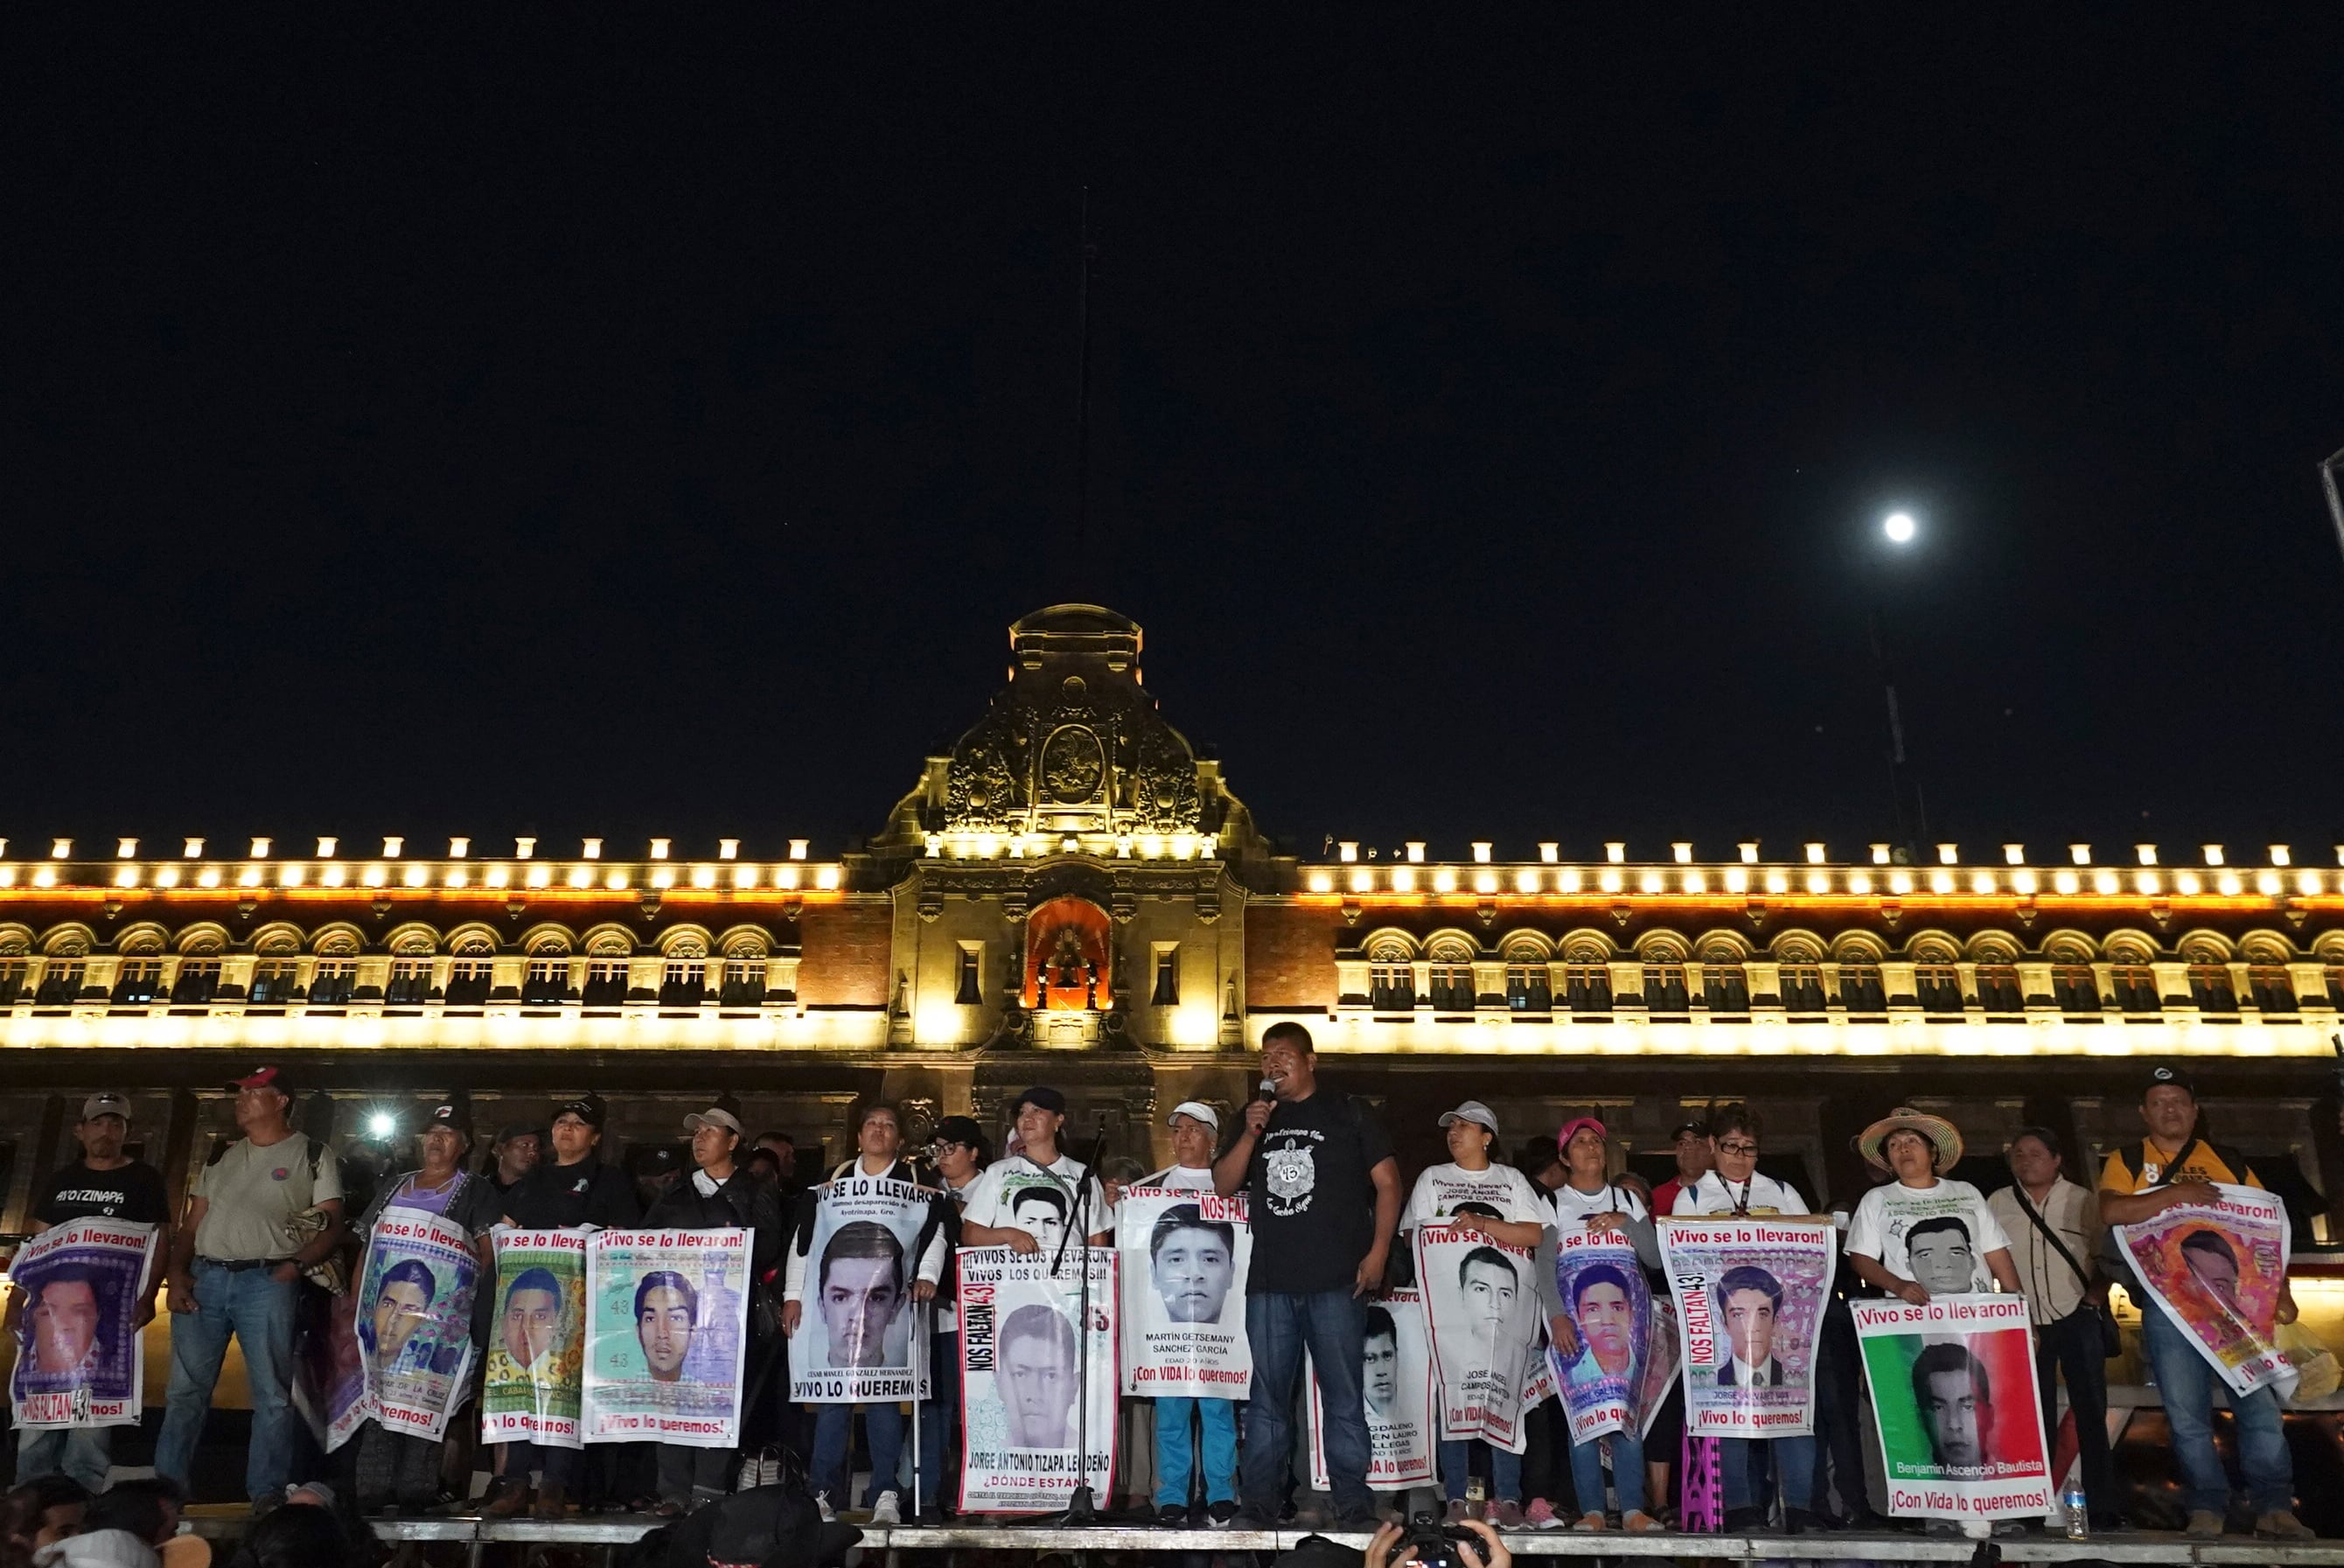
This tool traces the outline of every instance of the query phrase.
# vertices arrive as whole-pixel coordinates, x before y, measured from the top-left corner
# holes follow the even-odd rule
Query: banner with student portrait
[[[23,1294],[10,1400],[15,1424],[22,1430],[136,1425],[141,1418],[143,1379],[142,1308],[147,1300],[157,1233],[152,1224],[87,1218],[57,1226],[28,1240],[16,1253],[8,1278]]]
[[[1632,1244],[1620,1231],[1594,1231],[1580,1224],[1559,1235],[1554,1254],[1558,1294],[1578,1336],[1577,1353],[1568,1358],[1551,1345],[1551,1372],[1563,1399],[1572,1442],[1583,1443],[1607,1432],[1626,1431],[1638,1422],[1646,1367],[1650,1362],[1651,1291]]]
[[[1073,1248],[1055,1278],[1049,1254],[1022,1255],[996,1247],[963,1250],[957,1255],[963,1459],[958,1509],[966,1513],[1009,1514],[1052,1512],[1066,1507],[1079,1480],[1106,1497],[1116,1458],[1119,1377],[1116,1371],[1116,1253],[1111,1247]],[[1085,1270],[1087,1274],[1088,1323],[1084,1320]]]
[[[1760,1217],[1663,1218],[1656,1224],[1680,1324],[1687,1432],[1697,1437],[1763,1438],[1809,1434],[1813,1430],[1813,1381],[1823,1320],[1834,1274],[1836,1234],[1831,1220]]]
[[[1439,1395],[1439,1436],[1445,1441],[1480,1439],[1513,1453],[1525,1451],[1524,1394],[1542,1359],[1536,1355],[1540,1316],[1532,1253],[1442,1224],[1418,1227],[1415,1242],[1419,1288],[1424,1299]]]
[[[2114,1236],[2151,1299],[2141,1310],[2162,1311],[2200,1351],[2236,1394],[2272,1385],[2284,1400],[2291,1394],[2298,1375],[2278,1350],[2277,1313],[2289,1257],[2291,1236],[2282,1200],[2266,1190],[2218,1183],[2218,1202],[2178,1204],[2138,1224],[2113,1227]]]
[[[1431,1482],[1436,1452],[1433,1426],[1438,1401],[1421,1293],[1414,1288],[1390,1290],[1365,1305],[1361,1382],[1369,1447],[1367,1483],[1372,1491],[1389,1491]],[[1324,1492],[1332,1485],[1326,1457],[1324,1392],[1306,1350],[1305,1366],[1309,1395],[1308,1412],[1312,1486]]]
[[[648,1441],[698,1447],[732,1448],[738,1445],[752,1282],[750,1233],[741,1229],[596,1231],[587,1241],[588,1346],[581,1387],[581,1434],[586,1443]]]
[[[914,1333],[914,1293],[920,1259],[920,1242],[935,1194],[911,1182],[857,1175],[834,1179],[816,1189],[813,1223],[804,1260],[800,1328],[790,1347],[791,1398],[794,1402],[841,1403],[889,1402],[930,1397],[924,1335]]]
[[[468,1399],[474,1350],[470,1330],[479,1269],[473,1243],[463,1229],[427,1211],[392,1208],[382,1213],[370,1234],[352,1308],[354,1331],[360,1348],[366,1385],[359,1417],[372,1416],[389,1431],[438,1442],[444,1437],[450,1414]],[[347,1435],[347,1428],[333,1434],[328,1450]]]
[[[1127,1188],[1117,1207],[1118,1275],[1122,1284],[1122,1391],[1128,1394],[1245,1400],[1248,1394],[1252,1361],[1246,1329],[1246,1291],[1252,1242],[1244,1197],[1157,1188]]]
[[[1894,1299],[1850,1302],[1865,1366],[1881,1449],[1891,1516],[1948,1518],[2044,1517],[2055,1500],[2037,1391],[2027,1306],[2017,1295],[1966,1294],[1937,1297],[1917,1307]]]
[[[585,1349],[586,1248],[591,1232],[585,1229],[526,1230],[500,1227],[491,1231],[496,1265],[482,1402],[482,1438],[488,1442],[527,1442],[568,1448],[581,1447],[581,1388]]]

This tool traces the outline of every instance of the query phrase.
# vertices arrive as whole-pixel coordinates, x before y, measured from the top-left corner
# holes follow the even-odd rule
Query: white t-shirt
[[[1471,1172],[1452,1162],[1428,1168],[1418,1179],[1399,1226],[1407,1230],[1449,1219],[1460,1203],[1474,1201],[1496,1209],[1503,1221],[1546,1225],[1552,1212],[1536,1194],[1528,1178],[1516,1167],[1493,1163],[1485,1169]]]
[[[1009,1156],[987,1167],[968,1187],[963,1215],[964,1224],[996,1229],[1023,1229],[1054,1250],[1072,1215],[1078,1186],[1087,1186],[1089,1234],[1107,1233],[1113,1226],[1103,1189],[1081,1163],[1064,1155],[1046,1168],[1023,1155]]]
[[[1741,1210],[1753,1214],[1805,1215],[1811,1211],[1795,1188],[1754,1171],[1747,1183],[1728,1183],[1713,1169],[1702,1175],[1698,1185],[1680,1188],[1672,1213],[1678,1216],[1732,1215]]]
[[[1578,1227],[1592,1215],[1617,1211],[1637,1219],[1648,1218],[1642,1202],[1632,1189],[1614,1184],[1609,1184],[1591,1193],[1583,1193],[1567,1184],[1551,1194],[1557,1223],[1561,1227]]]
[[[1151,1173],[1129,1187],[1208,1192],[1216,1191],[1211,1167],[1187,1168],[1177,1166]],[[1119,1236],[1120,1203],[1106,1228],[1110,1233]]]
[[[1942,1178],[1927,1188],[1916,1189],[1897,1182],[1874,1188],[1857,1203],[1846,1239],[1846,1252],[1871,1258],[1899,1277],[1918,1282],[1933,1295],[1990,1291],[1994,1287],[1986,1254],[2009,1248],[2009,1240],[1982,1194],[1969,1183]],[[1919,1258],[1915,1259],[1910,1239],[1916,1229],[1923,1229]]]

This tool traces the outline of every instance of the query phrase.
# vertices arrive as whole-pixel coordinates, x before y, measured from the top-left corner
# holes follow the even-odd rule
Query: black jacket
[[[737,1167],[732,1176],[719,1186],[713,1195],[702,1195],[692,1174],[682,1178],[651,1205],[642,1220],[642,1229],[742,1229],[752,1232],[752,1270],[760,1280],[781,1259],[783,1241],[783,1218],[776,1189]]]

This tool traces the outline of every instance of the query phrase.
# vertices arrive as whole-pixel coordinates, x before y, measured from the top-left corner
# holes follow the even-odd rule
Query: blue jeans
[[[293,1336],[299,1280],[278,1282],[267,1266],[234,1270],[198,1259],[194,1267],[195,1311],[173,1316],[171,1322],[172,1371],[156,1457],[156,1471],[186,1487],[231,1334],[245,1356],[252,1413],[246,1482],[249,1500],[281,1494],[292,1479],[298,1418],[288,1398],[293,1368]]]
[[[1645,1463],[1641,1432],[1619,1431],[1609,1434],[1612,1463],[1612,1486],[1622,1515],[1644,1509]],[[1570,1445],[1570,1460],[1574,1489],[1581,1513],[1602,1512],[1604,1496],[1601,1454],[1602,1436]]]
[[[1475,1446],[1488,1447],[1490,1456],[1492,1502],[1521,1501],[1522,1457],[1478,1440],[1442,1440],[1438,1442],[1438,1461],[1446,1499],[1453,1502],[1466,1499],[1471,1449]]]
[[[1247,1300],[1247,1328],[1254,1362],[1254,1382],[1245,1414],[1242,1482],[1246,1509],[1271,1521],[1279,1512],[1294,1435],[1290,1421],[1307,1347],[1321,1392],[1326,1456],[1337,1516],[1366,1515],[1374,1506],[1366,1481],[1369,1454],[1362,1381],[1365,1311],[1348,1288],[1323,1291],[1249,1294]]]
[[[846,1509],[851,1479],[851,1421],[854,1411],[863,1411],[873,1463],[861,1507],[870,1508],[880,1492],[894,1490],[904,1440],[904,1416],[895,1403],[883,1402],[864,1405],[823,1404],[816,1407],[812,1482],[816,1492],[827,1495],[834,1510]]]
[[[1758,1442],[1767,1444],[1784,1507],[1808,1511],[1812,1501],[1816,1448],[1815,1438],[1812,1434],[1762,1440],[1722,1439],[1718,1444],[1724,1507],[1728,1510],[1771,1504],[1771,1498],[1763,1502],[1753,1499],[1748,1475],[1751,1451]]]
[[[933,1336],[930,1362],[933,1397],[923,1404],[920,1411],[921,1426],[917,1455],[919,1505],[928,1510],[948,1507],[945,1452],[948,1434],[956,1434],[959,1407],[958,1330],[937,1330]]]
[[[2183,1472],[2187,1508],[2226,1513],[2229,1497],[2228,1477],[2214,1443],[2211,1417],[2213,1395],[2219,1385],[2210,1362],[2161,1310],[2151,1304],[2142,1312],[2147,1351],[2164,1405],[2176,1456]],[[2242,1396],[2224,1389],[2233,1413],[2240,1467],[2251,1504],[2258,1513],[2294,1508],[2292,1465],[2275,1393],[2268,1387]]]
[[[63,1473],[94,1494],[105,1490],[111,1463],[111,1427],[21,1430],[16,1476],[18,1484],[52,1474]]]
[[[1155,1401],[1156,1462],[1157,1480],[1155,1501],[1158,1506],[1189,1507],[1195,1446],[1191,1440],[1190,1413],[1193,1409],[1201,1421],[1202,1459],[1207,1502],[1236,1502],[1237,1423],[1234,1401],[1214,1398],[1157,1397]]]

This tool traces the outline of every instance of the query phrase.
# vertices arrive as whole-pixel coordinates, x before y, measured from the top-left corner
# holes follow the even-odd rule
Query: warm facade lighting
[[[1405,841],[1406,859],[1411,864],[1421,864],[1425,861],[1426,841]],[[2344,846],[2339,846],[2339,864],[2344,864]]]
[[[650,858],[655,861],[662,861],[670,859],[671,839],[663,837],[655,837],[650,841]]]
[[[251,859],[259,860],[268,858],[271,852],[272,840],[267,836],[251,838],[249,845],[248,855]]]
[[[808,858],[810,840],[803,838],[788,839],[788,858],[796,861],[803,861]]]
[[[1892,864],[1891,845],[1884,843],[1875,843],[1869,845],[1871,863],[1875,865],[1884,866]]]
[[[1937,846],[1939,865],[1948,866],[1957,865],[1959,862],[1958,845],[1951,843],[1940,843]]]
[[[429,866],[420,863],[413,863],[405,867],[401,879],[404,885],[411,889],[423,887],[429,885],[430,873]]]
[[[204,850],[205,839],[198,837],[189,837],[183,840],[183,857],[189,859],[200,858]]]
[[[2072,864],[2078,866],[2088,866],[2091,862],[2091,846],[2087,844],[2072,844],[2068,846]]]
[[[2023,865],[2026,860],[2024,845],[2018,844],[2005,844],[2003,847],[2006,865],[2012,866]]]
[[[306,877],[306,869],[301,864],[288,862],[280,867],[278,878],[280,885],[289,887],[301,886]],[[204,883],[203,885],[217,885],[216,877],[213,881]]]
[[[1825,864],[1826,845],[1819,842],[1808,842],[1803,846],[1806,862],[1810,865],[1818,865]]]
[[[333,836],[325,836],[316,839],[316,857],[319,859],[329,859],[338,854],[338,838]]]
[[[221,885],[222,875],[221,870],[216,866],[206,866],[197,874],[197,882],[198,886],[206,888],[215,888]]]
[[[2289,866],[2291,863],[2291,852],[2289,846],[2283,845],[2273,845],[2268,846],[2269,864],[2274,866],[2283,868]]]
[[[468,857],[470,851],[470,839],[466,836],[456,836],[450,839],[448,852],[450,859],[462,859]]]
[[[1338,855],[1339,862],[1346,864],[1357,862],[1359,858],[1359,841],[1340,841],[1338,845]]]
[[[385,837],[383,841],[382,858],[389,860],[400,858],[403,853],[403,836],[393,835]]]
[[[71,857],[73,841],[68,838],[58,838],[52,841],[51,855],[53,859],[62,860]]]
[[[1625,859],[1625,845],[1623,842],[1612,841],[1605,844],[1606,859],[1609,864],[1623,864]]]
[[[1692,862],[1693,846],[1690,842],[1676,842],[1672,844],[1672,852],[1674,862],[1679,865],[1688,865]]]
[[[1476,841],[1471,844],[1472,858],[1475,864],[1488,864],[1491,861],[1492,844],[1489,841]]]
[[[741,843],[738,838],[720,838],[719,859],[724,861],[733,861],[738,859]]]
[[[1759,862],[1760,853],[1760,844],[1756,841],[1744,841],[1737,845],[1740,861],[1745,865],[1755,865]]]
[[[1560,842],[1551,841],[1541,841],[1539,845],[1540,857],[1542,864],[1558,864],[1560,859]]]
[[[516,838],[515,859],[527,860],[533,858],[537,839],[533,836],[520,836]]]
[[[2158,864],[2157,846],[2152,844],[2140,844],[2136,845],[2137,864],[2142,866],[2154,866]]]
[[[2223,845],[2209,844],[2202,846],[2205,864],[2210,867],[2219,867],[2225,864]]]
[[[138,842],[136,838],[117,838],[116,855],[118,859],[132,859],[136,856]]]
[[[581,858],[590,861],[598,860],[601,857],[603,843],[601,837],[589,837],[582,840]]]

